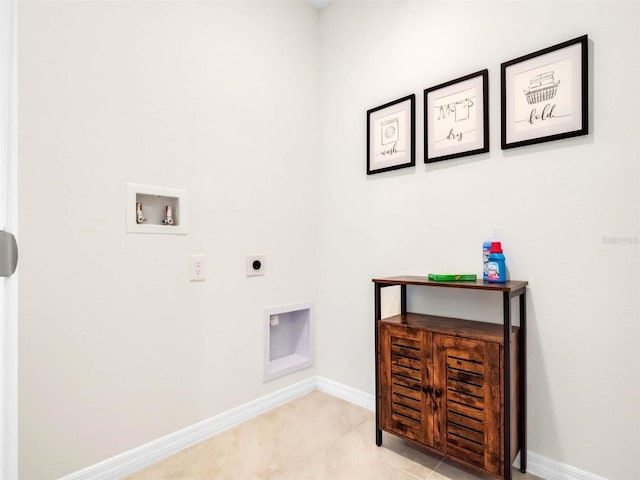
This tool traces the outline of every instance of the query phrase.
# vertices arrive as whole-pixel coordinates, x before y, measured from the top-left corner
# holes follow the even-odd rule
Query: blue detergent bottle
[[[502,251],[501,242],[492,242],[488,260],[487,269],[488,281],[492,283],[504,283],[507,281],[506,274],[506,269],[505,258]]]
[[[488,282],[488,264],[491,246],[492,242],[496,242],[496,235],[495,230],[492,230],[491,235],[488,239],[484,241],[482,246],[483,252],[483,280]]]

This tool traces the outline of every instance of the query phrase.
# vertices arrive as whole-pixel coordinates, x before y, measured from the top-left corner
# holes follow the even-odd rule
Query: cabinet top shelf
[[[504,332],[503,325],[478,321],[444,317],[414,313],[406,313],[378,320],[384,324],[399,325],[426,330],[447,335],[460,336],[495,342],[502,344],[504,339]],[[519,330],[519,326],[512,326],[512,334],[514,334]]]
[[[482,280],[470,281],[442,282],[429,280],[428,277],[420,276],[403,276],[398,276],[378,278],[371,279],[375,284],[396,285],[409,285],[426,286],[441,287],[484,290],[500,292],[508,292],[512,294],[517,294],[524,290],[529,282],[525,281],[508,281],[505,283],[490,283]]]

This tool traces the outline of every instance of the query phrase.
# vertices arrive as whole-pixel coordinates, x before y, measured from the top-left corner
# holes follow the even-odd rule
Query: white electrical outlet
[[[261,276],[265,274],[265,255],[248,255],[246,263],[246,276]]]
[[[202,281],[206,280],[207,276],[207,259],[206,255],[189,255],[189,277],[191,282],[198,281]]]

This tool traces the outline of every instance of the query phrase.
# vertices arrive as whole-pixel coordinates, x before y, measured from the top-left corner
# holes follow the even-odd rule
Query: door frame
[[[17,235],[17,94],[16,55],[17,5],[16,0],[2,0],[0,4],[0,181],[0,228]],[[17,479],[18,470],[17,463],[18,416],[17,349],[17,273],[12,276],[0,278],[0,478],[11,480]]]

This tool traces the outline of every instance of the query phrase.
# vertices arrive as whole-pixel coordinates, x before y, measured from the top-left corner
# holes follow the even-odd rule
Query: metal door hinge
[[[18,252],[17,243],[14,235],[1,229],[0,231],[0,277],[7,277],[13,275],[16,269],[18,260]]]

